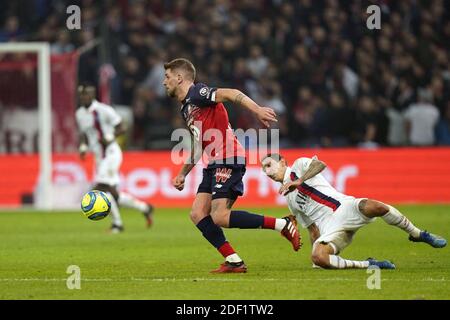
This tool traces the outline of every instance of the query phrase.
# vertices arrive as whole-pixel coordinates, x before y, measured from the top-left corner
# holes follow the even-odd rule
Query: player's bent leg
[[[234,200],[225,198],[221,198],[217,199],[213,199],[211,202],[211,207],[210,214],[215,224],[221,227],[228,228],[230,227],[230,216],[232,203],[234,203]]]
[[[193,222],[202,233],[202,234],[222,255],[225,259],[225,263],[221,264],[219,268],[211,272],[215,273],[242,273],[247,271],[247,267],[226,239],[222,229],[216,224],[214,222],[212,218],[209,214],[211,210],[211,193],[198,193],[195,199],[190,215],[190,217]]]
[[[113,198],[117,201],[119,197],[119,194],[115,186],[110,185],[103,183],[98,183],[93,187],[95,190],[99,190],[102,191],[106,193],[110,193]]]
[[[369,217],[381,217],[388,224],[400,228],[409,234],[409,240],[415,242],[424,242],[435,248],[441,248],[445,247],[447,243],[446,239],[428,232],[426,231],[422,231],[418,228],[405,216],[397,209],[392,206],[373,200],[368,199],[360,201],[360,211],[365,215]]]
[[[362,199],[359,203],[359,210],[362,214],[368,218],[382,217],[383,216],[387,213],[389,212],[389,207],[383,203],[381,202],[369,199]]]
[[[209,215],[209,214],[211,210],[211,194],[209,193],[197,193],[190,213],[190,218],[192,222],[196,225],[204,218]]]
[[[312,254],[311,258],[314,265],[327,269],[338,269],[367,268],[371,265],[375,265],[380,268],[387,269],[393,269],[396,267],[391,262],[386,260],[382,261],[378,261],[374,259],[369,259],[361,261],[345,259],[337,255],[345,248],[351,244],[354,233],[354,231],[340,231],[338,232],[332,232],[321,236],[314,242]]]
[[[400,211],[393,207],[389,205],[387,205],[389,209],[387,213],[382,216],[382,219],[388,224],[399,228],[403,230],[408,233],[408,234],[414,238],[418,238],[420,235],[420,229],[413,225],[411,221],[400,212]]]
[[[229,228],[252,229],[258,229],[258,228],[275,230],[280,232],[282,236],[286,238],[292,245],[294,250],[298,251],[301,246],[301,238],[297,226],[297,222],[294,216],[288,216],[280,219],[251,213],[246,211],[239,210],[230,210],[236,199],[224,198],[217,198],[212,200],[212,204],[211,215],[215,223],[222,227]]]
[[[123,206],[129,208],[135,209],[141,212],[146,220],[147,227],[151,227],[153,223],[153,217],[154,207],[150,204],[148,204],[140,200],[128,193],[124,192],[120,192],[118,202],[119,206]]]
[[[424,242],[435,248],[444,248],[447,244],[447,240],[437,235],[419,229],[405,216],[397,209],[391,206],[378,201],[367,199],[363,199],[359,205],[359,210],[366,216],[370,218],[377,217],[381,217],[388,224],[400,228],[409,234],[409,240],[413,242]]]
[[[93,188],[105,192],[108,196],[110,200],[111,204],[111,212],[112,224],[110,230],[112,234],[123,232],[124,230],[123,224],[118,206],[117,201],[119,194],[116,187],[107,184],[101,183],[97,183]]]
[[[395,269],[395,265],[390,262],[386,260],[380,261],[370,258],[366,260],[362,261],[353,260],[345,259],[335,254],[335,247],[330,243],[323,242],[315,244],[311,258],[314,265],[318,266],[325,269],[365,269],[372,265],[376,266],[381,269]]]
[[[327,269],[333,268],[333,267],[330,263],[330,255],[334,254],[334,249],[328,244],[323,243],[319,243],[314,246],[314,248],[311,257],[313,264],[319,267]]]

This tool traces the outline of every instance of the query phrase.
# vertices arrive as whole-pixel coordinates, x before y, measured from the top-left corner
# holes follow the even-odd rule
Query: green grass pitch
[[[225,230],[228,239],[249,267],[248,274],[213,275],[208,273],[222,262],[221,256],[204,239],[190,221],[188,215],[189,209],[158,209],[156,214],[154,227],[145,230],[144,220],[139,212],[122,210],[125,227],[124,234],[112,235],[105,232],[111,220],[90,221],[79,212],[46,213],[42,212],[0,212],[0,299],[235,299],[450,299],[450,247],[434,249],[423,243],[414,244],[408,241],[405,232],[387,225],[380,219],[358,232],[352,244],[341,255],[346,258],[361,260],[370,257],[391,259],[397,266],[397,270],[381,270],[381,288],[369,290],[367,286],[368,273],[364,270],[325,270],[313,269],[310,260],[311,247],[306,231],[301,229],[305,244],[299,252],[293,252],[290,244],[277,233],[269,230]],[[450,239],[450,206],[398,206],[418,226]],[[69,290],[66,285],[67,269],[71,265],[78,265],[81,271],[81,289]],[[286,209],[253,209],[252,211],[280,217],[286,214]]]

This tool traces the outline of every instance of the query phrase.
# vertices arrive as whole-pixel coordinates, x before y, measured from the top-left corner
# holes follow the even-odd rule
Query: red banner
[[[286,150],[281,152],[291,165],[296,158],[317,156],[328,165],[323,174],[339,191],[358,197],[367,197],[390,203],[450,203],[450,148],[423,148],[419,149],[383,149],[371,151],[350,149],[318,150]],[[121,184],[120,188],[146,201],[162,207],[185,207],[191,205],[202,177],[202,168],[199,164],[190,174],[182,192],[178,191],[171,186],[171,180],[178,172],[180,165],[173,164],[168,151],[161,152],[125,152],[121,172]],[[37,185],[39,165],[37,155],[28,156],[8,155],[0,157],[0,206],[19,206],[24,202],[29,201]],[[88,190],[92,177],[93,159],[89,158],[82,163],[75,154],[54,155],[53,162],[53,176],[55,191],[70,190],[71,185],[83,186],[83,190]],[[280,185],[266,178],[258,165],[248,165],[245,177],[245,194],[237,202],[237,206],[275,206],[284,204],[284,199],[276,194]]]
[[[13,153],[32,153],[38,151],[38,128],[39,124],[38,105],[37,54],[29,54],[23,56],[7,55],[4,59],[0,59],[0,105],[4,111],[0,118],[0,152]],[[69,152],[77,150],[78,137],[75,119],[76,103],[76,91],[78,56],[77,52],[51,55],[51,90],[52,112],[52,149],[58,152]]]

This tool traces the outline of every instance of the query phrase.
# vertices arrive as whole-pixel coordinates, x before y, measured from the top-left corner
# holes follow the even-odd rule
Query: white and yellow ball
[[[83,214],[87,217],[92,220],[100,220],[108,216],[111,208],[111,203],[108,197],[104,192],[97,190],[92,190],[85,194],[82,199],[81,203],[81,207]]]

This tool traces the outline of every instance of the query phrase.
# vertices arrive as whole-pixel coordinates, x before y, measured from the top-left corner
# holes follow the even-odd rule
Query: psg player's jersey
[[[211,88],[202,83],[198,83],[191,86],[185,98],[182,102],[181,112],[182,116],[195,139],[201,143],[202,149],[207,155],[210,164],[226,159],[234,158],[245,159],[245,153],[244,149],[235,136],[231,127],[226,109],[222,103],[216,103],[216,94],[217,88]]]

